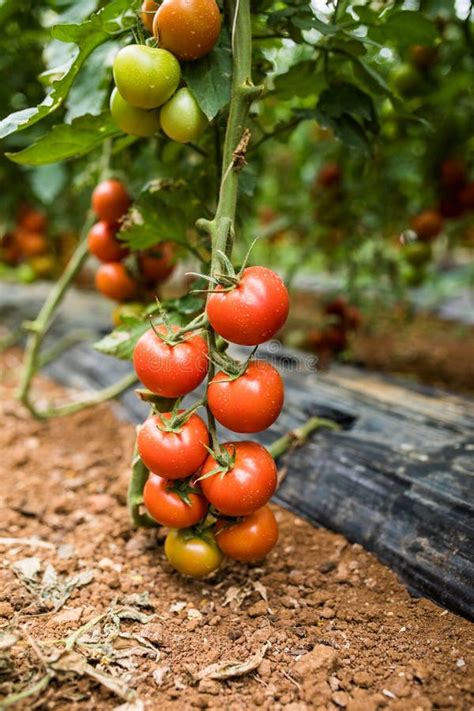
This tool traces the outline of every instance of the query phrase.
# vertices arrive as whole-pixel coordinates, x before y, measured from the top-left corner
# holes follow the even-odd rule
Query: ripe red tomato
[[[164,0],[155,15],[153,23],[153,32],[161,47],[170,51],[179,59],[183,61],[189,61],[198,59],[209,53],[217,42],[221,27],[221,16],[215,0]]]
[[[460,192],[459,197],[460,202],[463,208],[471,210],[474,209],[474,182],[470,182],[472,183],[467,184],[465,188]]]
[[[91,229],[88,235],[88,241],[89,251],[98,259],[103,262],[118,262],[127,254],[127,250],[123,244],[119,242],[115,235],[117,230],[116,226],[111,225],[103,220],[95,224]]]
[[[134,297],[138,287],[136,280],[129,274],[125,266],[119,262],[103,263],[97,270],[95,278],[95,284],[98,291],[108,298],[118,301],[125,301]]]
[[[324,306],[324,313],[332,316],[336,316],[343,319],[349,304],[347,300],[344,296],[337,296],[329,302]]]
[[[425,210],[412,218],[410,225],[419,237],[419,239],[429,241],[435,238],[441,231],[443,224],[442,216],[435,210]]]
[[[284,400],[284,387],[282,379],[277,370],[270,364],[260,360],[250,362],[244,374],[233,380],[223,372],[219,372],[210,383],[208,390],[208,405],[215,418],[223,425],[229,429],[240,433],[252,433],[264,430],[271,426],[280,414]]]
[[[131,202],[130,197],[123,183],[118,180],[112,179],[101,181],[92,193],[92,206],[99,219],[113,225],[117,223],[123,215],[127,212]]]
[[[277,481],[277,471],[275,463],[268,451],[261,445],[253,441],[228,442],[224,446],[229,454],[235,454],[234,466],[224,474],[218,473],[207,478],[203,478],[200,483],[203,492],[208,501],[218,509],[222,514],[232,516],[246,516],[254,512],[268,502],[276,489]],[[209,454],[203,466],[201,477],[215,469],[218,465],[215,458]]]
[[[134,350],[133,360],[136,373],[144,386],[154,393],[164,397],[173,398],[185,395],[195,389],[203,380],[208,370],[208,350],[206,342],[201,336],[186,334],[186,339],[173,345],[167,344],[157,333],[166,336],[167,331],[164,325],[160,325],[156,328],[157,334],[150,328],[138,341]],[[179,331],[178,327],[173,327],[174,332]]]
[[[437,48],[432,46],[418,44],[410,47],[410,60],[419,71],[426,71],[433,67],[437,60]]]
[[[142,253],[139,257],[139,262],[140,270],[146,280],[155,283],[164,281],[173,273],[175,266],[174,262],[175,252],[175,245],[171,242],[162,242]]]
[[[48,242],[43,234],[20,228],[16,231],[15,236],[16,242],[24,256],[31,257],[41,255],[48,251]]]
[[[216,542],[224,554],[232,559],[244,562],[252,562],[261,560],[271,551],[278,541],[279,531],[275,517],[269,506],[264,506],[241,521],[231,522],[221,519],[217,521],[215,531]]]
[[[12,266],[15,266],[21,258],[21,251],[15,234],[7,233],[0,238],[0,261]]]
[[[200,493],[198,487],[190,487],[185,484],[180,490],[180,485],[169,481],[155,474],[151,473],[145,485],[143,493],[145,507],[150,516],[160,524],[172,528],[186,528],[195,525],[205,517],[208,509],[208,503]]]
[[[448,191],[446,195],[439,201],[438,206],[439,214],[446,219],[455,219],[459,217],[464,213],[465,209],[460,200],[460,194],[453,193],[452,191]]]
[[[197,578],[205,577],[216,570],[221,565],[224,556],[218,547],[211,531],[207,530],[198,534],[192,529],[172,529],[165,540],[165,554],[170,564],[182,574]]]
[[[447,188],[460,188],[465,184],[467,176],[466,164],[462,158],[452,157],[444,160],[441,166],[440,175],[442,185]]]
[[[137,437],[137,444],[140,457],[147,468],[166,479],[181,479],[189,477],[194,474],[204,461],[207,455],[206,447],[209,443],[209,435],[206,425],[198,415],[193,414],[188,421],[175,432],[166,430],[166,420],[171,420],[172,412],[153,416],[146,420],[139,429]]]
[[[258,345],[273,337],[285,323],[289,313],[289,299],[288,292],[281,278],[274,272],[267,268],[259,266],[245,268],[238,286],[228,291],[224,291],[222,287],[218,287],[215,293],[210,293],[207,304],[207,314],[209,321],[216,332],[226,340],[241,345]]]
[[[151,33],[153,32],[153,24],[154,16],[159,6],[158,3],[153,0],[144,0],[141,6],[141,11],[140,16],[143,23],[146,29]]]
[[[45,231],[47,226],[47,218],[44,213],[34,209],[28,208],[21,212],[19,222],[22,228],[28,231],[36,233],[41,233]]]
[[[322,166],[318,174],[317,183],[319,186],[327,188],[339,185],[341,181],[342,177],[342,173],[341,168],[338,163],[334,162],[330,162]]]

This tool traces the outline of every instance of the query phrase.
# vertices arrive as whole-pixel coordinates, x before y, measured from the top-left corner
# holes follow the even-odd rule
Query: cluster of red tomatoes
[[[167,279],[173,271],[175,254],[174,245],[169,242],[162,242],[138,255],[131,255],[125,245],[117,239],[117,233],[120,227],[120,222],[130,207],[131,199],[124,185],[119,180],[109,179],[101,182],[95,189],[92,196],[92,207],[99,220],[91,229],[88,236],[89,251],[102,263],[96,272],[95,283],[97,290],[110,299],[121,302],[141,297],[145,302],[158,284]]]
[[[362,314],[357,307],[349,303],[345,297],[339,295],[327,303],[323,308],[325,320],[321,328],[310,331],[307,337],[307,344],[310,349],[316,352],[319,357],[321,366],[327,365],[332,357],[344,351],[348,347],[350,333],[358,330],[363,322]]]
[[[180,61],[194,61],[208,54],[217,42],[221,27],[221,15],[215,0],[165,0],[159,5],[153,0],[144,0],[141,11],[142,23],[155,36],[158,47],[136,44],[126,46],[119,51],[114,62],[113,70],[116,87],[111,96],[110,107],[113,118],[120,129],[126,133],[141,137],[151,137],[161,129],[170,139],[182,143],[187,143],[201,137],[209,122],[190,90],[183,85],[180,89],[181,77]]]
[[[446,158],[440,166],[439,175],[439,202],[437,206],[423,211],[411,219],[410,226],[417,236],[417,241],[407,243],[403,248],[403,253],[405,258],[415,270],[414,275],[421,281],[424,267],[430,262],[432,255],[431,244],[441,232],[443,228],[444,220],[457,219],[467,212],[474,209],[474,182],[469,182],[466,164],[461,158]]]
[[[244,269],[231,286],[217,285],[208,297],[203,330],[196,332],[193,327],[183,329],[162,323],[148,330],[137,342],[134,352],[134,367],[139,378],[146,388],[157,396],[175,400],[174,410],[151,415],[139,429],[137,439],[138,452],[150,474],[144,490],[144,504],[150,516],[160,524],[171,528],[165,543],[165,553],[172,566],[184,574],[200,578],[218,568],[224,556],[246,562],[260,560],[272,549],[278,539],[278,527],[274,516],[267,504],[277,486],[277,471],[273,458],[263,446],[252,440],[232,441],[220,444],[196,411],[206,404],[211,417],[234,432],[251,434],[264,430],[275,422],[283,406],[285,388],[278,372],[270,363],[251,359],[243,365],[223,355],[227,365],[209,379],[205,398],[186,410],[180,409],[180,399],[194,390],[207,376],[214,351],[208,347],[210,328],[222,339],[233,344],[256,346],[273,337],[285,323],[289,309],[288,293],[281,279],[271,269],[255,266]]]
[[[11,232],[6,233],[2,238],[0,244],[0,260],[11,267],[26,262],[32,266],[37,276],[49,276],[54,269],[55,261],[51,253],[51,245],[47,235],[48,220],[44,213],[27,205],[22,205],[18,212],[15,229]]]

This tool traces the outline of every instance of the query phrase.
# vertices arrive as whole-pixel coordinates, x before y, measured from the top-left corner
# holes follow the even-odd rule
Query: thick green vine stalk
[[[207,232],[211,238],[212,251],[210,275],[213,276],[220,266],[220,252],[231,258],[235,230],[234,226],[238,191],[239,173],[245,162],[245,154],[250,134],[246,128],[247,119],[252,100],[260,94],[262,87],[256,87],[252,81],[252,42],[250,0],[237,0],[229,3],[232,22],[232,61],[233,65],[232,84],[229,112],[222,155],[222,168],[218,202],[213,220],[199,220],[197,226]],[[208,423],[214,450],[220,452],[219,444],[213,415],[207,407]],[[216,338],[213,329],[208,325],[209,350],[212,356],[216,348]],[[216,373],[211,359],[208,377],[208,385]]]

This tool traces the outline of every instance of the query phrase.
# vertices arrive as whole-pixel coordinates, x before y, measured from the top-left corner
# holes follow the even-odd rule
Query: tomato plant
[[[186,421],[182,421],[183,410],[178,413],[163,413],[149,418],[140,428],[137,437],[137,444],[140,457],[148,469],[166,479],[181,479],[189,477],[197,471],[207,456],[207,447],[209,443],[209,434],[206,426],[201,418],[194,413]]]
[[[176,529],[192,527],[204,519],[208,509],[208,503],[195,485],[184,482],[171,482],[155,474],[150,474],[143,491],[144,506],[151,517],[161,525]]]
[[[278,540],[279,530],[274,514],[268,506],[264,506],[242,520],[236,521],[221,519],[216,522],[216,542],[223,553],[230,558],[244,562],[254,562],[263,559],[274,547]]]
[[[456,242],[469,243],[469,212],[473,207],[472,144],[469,137],[472,97],[466,89],[472,73],[471,24],[455,10],[443,14],[431,3],[420,11],[391,0],[383,4],[329,3],[324,7],[304,1],[165,0],[161,3],[113,1],[92,4],[36,3],[30,14],[7,2],[15,21],[7,23],[2,100],[10,113],[0,124],[7,156],[1,164],[2,184],[11,184],[14,197],[2,216],[1,255],[14,269],[49,270],[48,260],[60,250],[54,238],[57,226],[74,214],[76,232],[84,221],[77,249],[30,331],[20,398],[38,416],[77,411],[77,403],[41,411],[31,398],[31,382],[41,363],[41,342],[67,289],[92,254],[103,262],[96,271],[96,288],[107,297],[126,304],[114,312],[117,328],[95,345],[100,352],[133,361],[134,372],[103,393],[104,399],[142,381],[138,394],[153,410],[138,434],[129,502],[134,524],[150,523],[141,510],[146,489],[147,508],[156,521],[172,524],[171,511],[190,514],[186,495],[200,497],[200,519],[179,518],[187,532],[170,534],[165,550],[173,565],[187,574],[203,575],[217,567],[222,557],[212,533],[230,557],[253,560],[268,551],[277,534],[266,503],[276,487],[276,469],[268,450],[251,441],[222,444],[215,421],[239,433],[259,432],[275,423],[283,405],[283,383],[274,366],[247,354],[243,363],[229,356],[229,344],[256,346],[279,335],[289,313],[288,286],[301,268],[332,274],[340,281],[343,297],[322,304],[322,316],[303,337],[318,353],[346,351],[352,334],[364,325],[356,293],[376,281],[384,298],[398,298],[403,286],[424,282],[435,259],[441,261]],[[54,23],[51,46],[29,50],[32,19],[43,38]],[[181,259],[190,273],[185,281],[177,268],[172,285],[161,288]],[[199,493],[188,491],[191,474],[201,480]],[[97,222],[85,217],[93,187],[92,206]],[[224,522],[226,516],[246,516],[245,521]],[[154,503],[167,500],[168,514]],[[8,38],[22,36],[20,49]],[[206,410],[207,426],[199,415]]]

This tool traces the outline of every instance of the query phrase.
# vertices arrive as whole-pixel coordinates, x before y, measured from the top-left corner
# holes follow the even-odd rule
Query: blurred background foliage
[[[265,84],[261,99],[252,107],[249,161],[242,175],[242,202],[239,212],[240,258],[255,237],[260,237],[251,258],[280,268],[290,281],[307,277],[344,291],[352,301],[361,300],[367,291],[398,300],[407,287],[429,284],[442,290],[448,265],[456,264],[454,285],[471,283],[474,236],[472,220],[474,144],[473,51],[472,5],[462,0],[349,1],[263,0],[253,3],[254,81]],[[109,122],[108,101],[112,84],[111,64],[118,48],[132,39],[143,39],[137,3],[58,0],[18,3],[5,0],[0,3],[2,84],[1,91],[3,149],[11,157],[1,156],[0,222],[3,235],[14,230],[20,207],[26,202],[43,210],[48,214],[48,238],[54,242],[63,233],[77,233],[85,218],[90,192],[105,161],[110,161],[113,172],[124,179],[140,200],[149,236],[135,228],[127,237],[132,246],[151,242],[154,236],[184,243],[197,216],[213,213],[219,177],[219,141],[224,130],[227,84],[219,86],[217,100],[222,110],[196,147],[182,146],[163,139],[139,140],[123,135]],[[45,93],[56,90],[77,60],[82,64],[71,86],[61,91],[59,106],[22,130],[13,130],[10,119],[42,103]],[[149,180],[181,180],[189,198],[179,206],[164,193],[150,201]],[[106,24],[90,21],[90,14],[105,7],[109,13]],[[212,56],[224,61],[230,40],[225,36]],[[193,90],[204,93],[207,88],[190,83]],[[97,140],[101,129],[108,141]],[[209,68],[215,79],[216,61]]]

